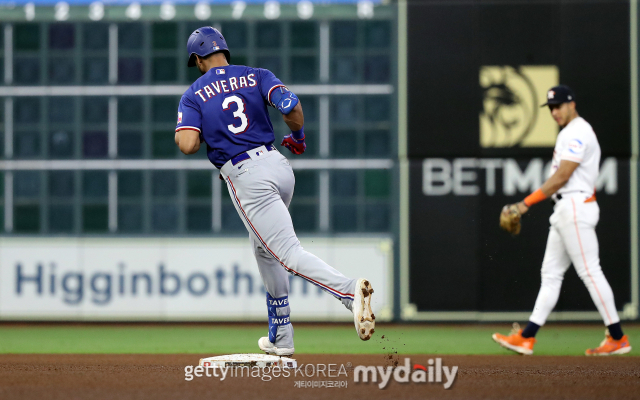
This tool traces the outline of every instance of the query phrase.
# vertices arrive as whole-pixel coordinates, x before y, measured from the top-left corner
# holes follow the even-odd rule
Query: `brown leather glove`
[[[521,228],[521,214],[516,203],[504,206],[500,215],[500,227],[506,231],[514,235],[519,235]]]

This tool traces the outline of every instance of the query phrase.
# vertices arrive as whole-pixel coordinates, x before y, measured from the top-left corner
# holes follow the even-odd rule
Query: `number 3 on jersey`
[[[239,118],[241,123],[238,127],[232,124],[227,125],[227,129],[234,134],[239,134],[244,132],[248,128],[249,124],[248,118],[244,112],[245,110],[245,102],[239,97],[235,95],[227,97],[223,102],[222,105],[223,110],[229,110],[231,102],[237,104],[237,110],[233,113],[233,117],[237,119]]]

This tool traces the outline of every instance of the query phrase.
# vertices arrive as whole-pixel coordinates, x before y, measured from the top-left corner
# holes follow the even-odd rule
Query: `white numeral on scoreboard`
[[[69,4],[65,2],[60,2],[55,5],[54,10],[55,10],[54,15],[55,20],[60,21],[65,21],[68,19],[69,15]]]
[[[134,2],[127,7],[127,8],[125,12],[126,17],[132,20],[138,20],[141,16],[142,11],[140,3]]]
[[[36,8],[34,3],[30,2],[30,3],[25,4],[24,8],[25,14],[25,19],[28,21],[32,21],[33,19],[34,21]]]
[[[104,4],[101,2],[96,1],[96,2],[91,3],[89,7],[89,18],[94,21],[98,21],[102,19],[104,16]]]
[[[208,3],[203,1],[196,3],[194,10],[194,14],[196,18],[200,20],[204,20],[208,19],[211,15],[211,9]]]
[[[175,17],[176,13],[175,5],[169,2],[165,2],[161,4],[160,11],[160,18],[164,20],[171,20]]]
[[[312,17],[314,11],[314,7],[312,2],[308,0],[303,0],[297,3],[297,9],[298,17],[302,19],[308,19]]]
[[[270,1],[265,2],[264,9],[264,14],[265,18],[270,19],[276,19],[280,17],[280,4],[279,2],[270,0]]]
[[[369,19],[373,18],[374,14],[374,4],[369,0],[363,0],[358,2],[357,7],[357,14],[359,18],[364,19]]]
[[[246,3],[243,1],[235,1],[231,4],[232,10],[232,18],[237,19],[241,19],[246,8]]]

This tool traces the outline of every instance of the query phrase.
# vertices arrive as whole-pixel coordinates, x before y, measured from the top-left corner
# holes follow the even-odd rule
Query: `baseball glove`
[[[515,204],[507,205],[504,206],[500,215],[500,227],[506,231],[514,235],[519,235],[521,228],[521,214],[516,203]]]

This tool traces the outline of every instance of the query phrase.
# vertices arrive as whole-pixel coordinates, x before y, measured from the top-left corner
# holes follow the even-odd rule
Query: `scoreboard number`
[[[235,19],[241,19],[246,8],[246,3],[243,1],[235,1],[231,4],[232,10],[232,18]]]
[[[276,1],[270,1],[272,0],[265,2],[264,7],[264,17],[271,20],[276,19],[280,17],[280,3]]]
[[[69,4],[65,2],[59,2],[55,4],[54,11],[55,9],[54,17],[56,21],[66,21],[69,17]]]
[[[313,16],[314,8],[313,3],[307,0],[303,0],[297,3],[297,13],[299,18],[305,20],[310,18]]]
[[[25,4],[24,8],[25,14],[25,18],[28,22],[34,20],[35,16],[35,4],[30,2],[30,3]]]
[[[92,3],[91,3],[89,7],[89,18],[93,21],[100,21],[104,16],[104,4],[101,2],[97,1]]]
[[[125,16],[130,19],[133,20],[138,20],[141,16],[142,12],[141,11],[141,7],[140,3],[136,2],[132,2],[127,8],[125,12]]]
[[[201,1],[195,5],[194,12],[195,17],[199,20],[204,20],[208,19],[211,15],[211,9],[208,3],[207,2],[203,2]]]

